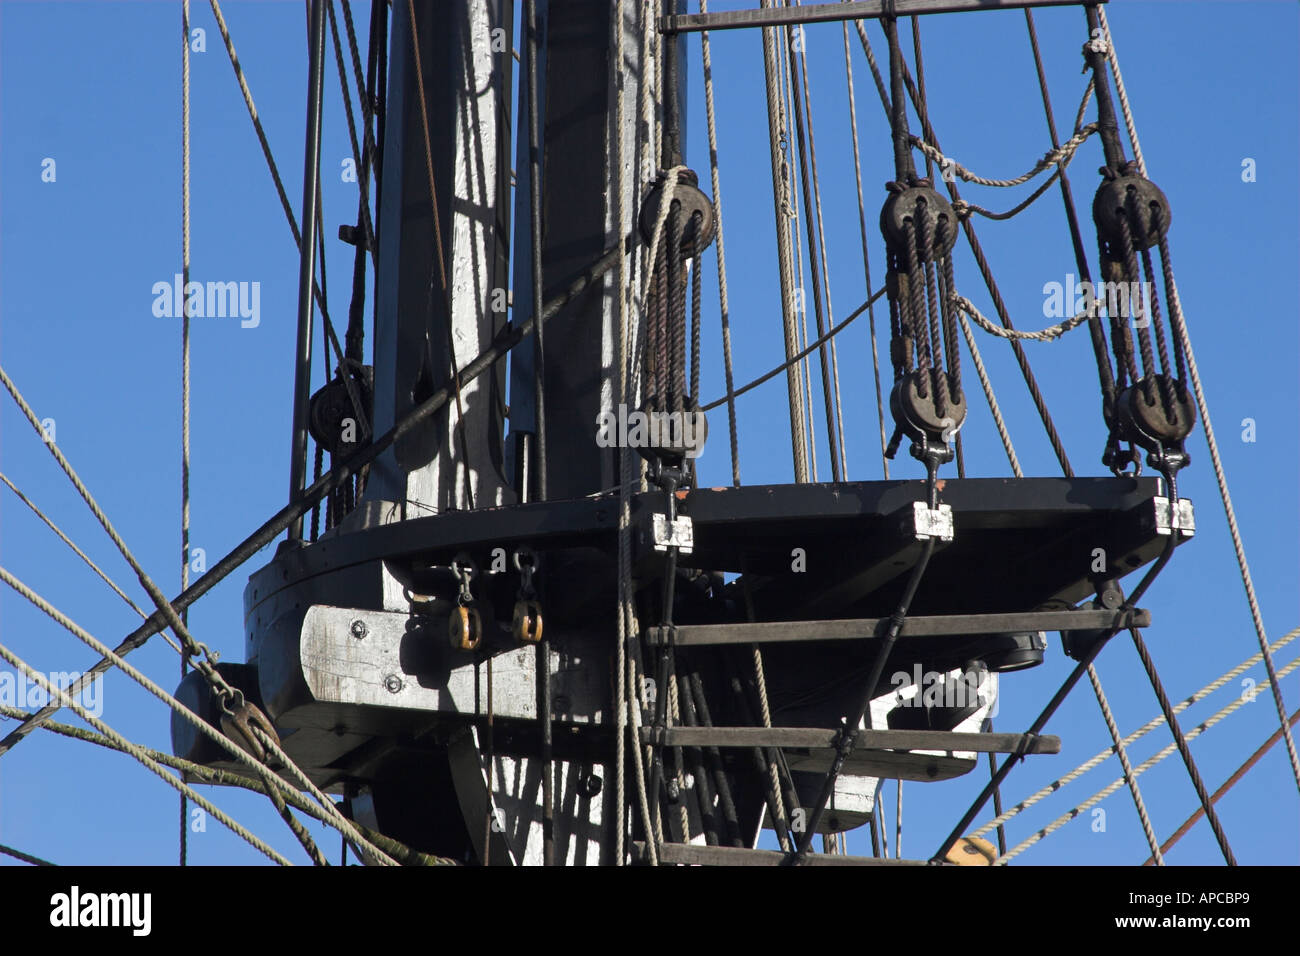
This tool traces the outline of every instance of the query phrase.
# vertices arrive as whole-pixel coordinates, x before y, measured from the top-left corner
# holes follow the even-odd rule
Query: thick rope
[[[1095,312],[1095,307],[1083,311],[1057,324],[1038,331],[1024,331],[997,325],[983,315],[969,299],[954,292],[949,296],[949,300],[955,308],[974,319],[986,332],[998,337],[1013,340],[1026,340],[1046,342],[1052,341],[1088,321]]]
[[[1115,751],[1113,746],[1102,751],[1061,777],[1044,787],[993,820],[974,831],[971,836],[979,837],[991,832],[994,828],[1006,822],[1101,764]],[[1173,708],[1174,713],[1180,713],[1237,678],[1262,660],[1262,654],[1256,654],[1186,698]],[[1136,731],[1124,738],[1124,745],[1130,745],[1166,722],[1162,715],[1151,720]],[[1276,652],[1300,637],[1300,628],[1296,628],[1276,641],[1269,650]]]
[[[815,223],[818,255],[821,266],[822,291],[827,315],[833,317],[833,310],[818,167],[816,155],[812,105],[813,101],[807,64],[807,37],[805,33],[805,44],[795,57],[801,64],[799,71],[802,87],[803,117],[807,132],[808,158],[810,167],[813,205],[809,213],[811,217],[810,226]],[[827,422],[828,431],[837,439],[831,443],[831,454],[837,457],[838,473],[843,479],[847,474],[844,425],[836,342],[832,338],[830,346],[831,391],[834,409],[834,419]],[[812,259],[812,235],[810,229],[809,242],[810,267],[817,265]],[[819,321],[819,337],[827,331]],[[814,267],[813,279],[816,286],[817,275]],[[796,88],[795,97],[800,94]],[[805,198],[807,186],[805,181]]]
[[[789,168],[784,151],[787,138],[784,106],[775,28],[764,28],[762,32],[765,85],[769,132],[769,149],[777,234],[778,264],[782,297],[782,314],[784,342],[787,359],[798,350],[797,324],[791,299],[794,289],[794,265],[789,244],[788,223],[791,205],[786,190],[789,179]],[[797,370],[787,372],[787,388],[789,399],[793,463],[795,482],[808,482],[808,440],[804,419],[805,401],[802,392],[801,376]]]
[[[0,367],[0,382],[10,394],[82,498],[130,566],[170,627],[180,640],[188,656],[202,654],[202,658],[196,665],[212,685],[229,693],[230,689],[211,662],[207,647],[195,641],[173,607],[136,559],[78,475],[56,444],[45,435],[35,413],[7,374]],[[52,701],[31,720],[25,722],[0,741],[0,755],[12,748],[42,720],[60,709]],[[74,684],[74,693],[79,692],[87,682],[108,669],[109,659],[105,656]]]
[[[269,768],[219,731],[65,615],[4,568],[0,566],[0,579],[63,627],[115,665],[125,674],[166,704],[201,733],[221,746],[240,762],[257,773]],[[348,821],[340,815],[333,803],[308,781],[308,788],[331,816],[333,826],[346,834],[361,850],[375,854],[376,859],[393,863],[391,859],[362,840]],[[276,756],[292,776],[305,779],[295,763],[271,742],[266,749]],[[281,789],[290,790],[289,785],[273,774],[266,779],[275,780]],[[68,695],[59,693],[58,700],[66,700]]]
[[[1187,368],[1204,429],[1212,466],[1215,474],[1257,638],[1269,677],[1272,694],[1296,785],[1300,791],[1300,762],[1274,666],[1258,601],[1231,499],[1205,397],[1172,271],[1166,237],[1162,235],[1160,241],[1162,265],[1165,273],[1170,321],[1186,356]],[[1098,5],[1099,21],[1105,35],[1108,57],[1116,83],[1116,91],[1140,175],[1148,177],[1116,53],[1104,10]]]
[[[261,780],[192,762],[152,748],[141,747],[142,751],[161,765],[177,770],[197,783],[241,788],[264,795],[269,795],[265,783]],[[417,865],[460,865],[454,860],[425,854],[387,836],[357,825],[357,829],[368,839],[403,863]],[[121,753],[127,753],[118,744],[104,735],[83,728],[48,720],[41,729],[57,735],[93,744]],[[288,804],[328,826],[330,821],[324,810],[315,803],[294,790],[277,788]],[[0,705],[0,717],[23,719],[29,715],[19,708]]]
[[[1124,782],[1122,778],[1115,781],[1031,836],[995,861],[993,865],[1004,865],[1028,848],[1043,839],[1123,786]],[[1190,730],[1187,735],[1187,741],[1192,740],[1228,716],[1249,701],[1251,697],[1239,696],[1238,698],[1201,724]],[[1138,776],[1172,754],[1178,749],[1176,744],[1172,743],[1134,769],[1134,776]],[[1278,676],[1284,677],[1300,666],[1300,657],[1284,667]]]
[[[955,175],[965,181],[992,187],[1012,187],[1024,184],[1046,169],[1064,161],[1068,161],[1079,148],[1098,128],[1095,123],[1083,127],[1063,144],[1046,152],[1028,172],[1010,179],[995,179],[979,176],[955,160],[946,156],[934,145],[914,135],[909,136],[910,142],[943,170],[951,169]]]
[[[116,744],[119,749],[135,758],[169,785],[198,805],[242,839],[280,865],[292,865],[289,860],[277,852],[190,787],[167,772],[140,747],[123,737],[102,721],[91,714],[65,691],[36,671],[4,645],[0,643],[0,657],[24,673],[27,679],[40,686],[53,699],[57,698],[62,706],[70,708],[74,713]]]
[[[971,353],[976,372],[989,405],[994,421],[1013,473],[1017,477],[1022,477],[1023,474],[1006,425],[972,331],[964,315],[959,315],[961,328]]]

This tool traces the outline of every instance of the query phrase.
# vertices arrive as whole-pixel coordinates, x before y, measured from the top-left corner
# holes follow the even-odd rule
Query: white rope
[[[163,702],[201,733],[222,747],[241,763],[260,774],[265,771],[265,777],[287,791],[292,789],[263,763],[252,756],[92,635],[69,618],[7,570],[0,565],[0,579],[79,639],[117,666],[122,672]],[[354,841],[363,853],[371,853],[381,862],[394,863],[391,859],[363,839],[339,812],[336,806],[308,781],[310,791],[330,815],[333,826]],[[292,775],[301,776],[301,772],[287,755],[272,743],[268,747]]]
[[[992,187],[1011,187],[1023,184],[1047,169],[1069,159],[1074,153],[1098,128],[1096,124],[1089,124],[1078,131],[1066,142],[1050,150],[1026,173],[1010,179],[993,179],[979,176],[961,164],[943,154],[938,148],[914,135],[909,136],[910,142],[945,171],[951,169],[955,175],[965,181]]]
[[[1104,762],[1116,750],[1113,746],[1102,751],[973,832],[971,836],[976,837],[983,836],[1075,780]],[[1237,678],[1262,660],[1262,654],[1256,654],[1177,704],[1173,709],[1175,716]],[[1128,746],[1166,722],[1162,715],[1151,720],[1136,731],[1124,738],[1123,743]],[[1296,628],[1276,641],[1269,649],[1274,653],[1300,637],[1300,628]]]
[[[1270,679],[1275,706],[1296,785],[1300,790],[1300,761],[1272,658],[1262,616],[1239,529],[1209,412],[1175,282],[1172,277],[1172,268],[1165,262],[1169,277],[1168,302],[1171,325],[1184,350],[1188,372],[1203,425],[1212,466],[1214,471],[1257,638]],[[1108,57],[1116,84],[1117,95],[1140,174],[1147,179],[1147,173],[1116,53],[1104,10],[1098,5],[1099,21],[1105,35]]]
[[[816,422],[812,384],[811,358],[807,351],[809,339],[807,328],[807,296],[804,278],[804,259],[800,226],[800,196],[792,187],[795,165],[786,159],[785,149],[793,150],[786,122],[792,110],[788,105],[792,95],[792,72],[789,66],[789,53],[783,44],[778,50],[779,55],[778,64],[782,93],[781,122],[782,157],[783,161],[782,202],[786,221],[778,224],[778,228],[788,228],[794,242],[795,288],[798,305],[794,313],[796,324],[795,334],[797,347],[803,356],[796,365],[801,391],[801,411],[805,414],[806,450],[811,481],[818,482]]]
[[[994,865],[1006,865],[1010,860],[1100,802],[1124,784],[1122,777],[1096,793],[1091,797],[1058,818],[994,861]],[[1189,742],[1234,712],[1254,698],[1240,694],[1238,698],[1201,724],[1191,729],[1185,736]],[[1176,751],[1176,744],[1171,743],[1133,770],[1133,777],[1138,776]],[[1277,675],[1280,679],[1300,667],[1300,657],[1284,667]],[[1266,680],[1263,685],[1270,684]]]
[[[775,28],[764,28],[762,32],[765,83],[769,130],[769,149],[776,221],[779,275],[781,288],[784,343],[787,360],[799,352],[797,326],[791,299],[794,289],[794,270],[787,232],[783,240],[781,230],[788,229],[790,206],[788,193],[789,169],[785,153],[787,135]],[[801,370],[796,362],[787,372],[787,386],[789,397],[792,450],[795,482],[808,482],[808,441],[804,419],[804,402]]]
[[[975,338],[965,315],[959,311],[957,316],[972,357],[973,362],[984,393],[989,404],[993,419],[1009,461],[1013,474],[1017,477],[1023,476],[1010,436],[981,357]]]
[[[819,255],[822,268],[823,290],[827,316],[834,316],[819,177],[816,156],[812,109],[813,99],[807,61],[807,47],[808,39],[805,33],[803,49],[797,52],[802,65],[802,80],[808,141],[809,158],[811,166],[814,207],[812,211],[817,231]],[[827,422],[828,432],[834,429],[838,440],[838,456],[839,470],[843,480],[847,480],[847,469],[843,412],[838,364],[836,340],[832,338],[830,345],[833,403],[835,422]],[[812,251],[810,247],[810,266]]]
[[[205,810],[234,833],[278,864],[285,866],[292,865],[289,860],[277,852],[182,781],[168,773],[139,746],[124,738],[108,725],[91,714],[66,691],[32,668],[5,645],[0,644],[0,657],[23,672],[29,680],[41,687],[53,699],[58,699],[61,707],[67,707],[110,740],[120,749],[136,759],[170,786]]]
[[[973,318],[983,329],[991,334],[1001,338],[1047,342],[1052,341],[1088,321],[1096,311],[1096,302],[1089,308],[1057,324],[1038,331],[1027,331],[1004,328],[992,322],[981,313],[968,298],[954,292],[948,297],[954,307]]]

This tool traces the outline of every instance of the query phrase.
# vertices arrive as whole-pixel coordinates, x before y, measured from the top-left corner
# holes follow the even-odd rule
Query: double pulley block
[[[935,308],[932,288],[928,297],[926,265],[942,263],[956,244],[959,219],[951,204],[935,190],[929,180],[912,178],[906,183],[887,183],[889,194],[880,213],[880,228],[888,250],[891,267],[887,282],[891,305],[905,317],[890,347],[897,378],[890,395],[890,409],[897,426],[887,454],[892,457],[904,435],[912,441],[911,454],[920,460],[950,461],[954,454],[948,445],[965,420],[968,407],[952,376],[943,367],[941,342],[934,342],[930,351],[931,368],[911,368],[917,336],[929,336],[924,302]],[[915,314],[914,304],[920,301],[922,313]],[[942,302],[937,307],[941,309],[949,307]]]
[[[1150,368],[1142,378],[1123,387],[1116,394],[1110,427],[1111,435],[1103,462],[1117,471],[1126,459],[1135,460],[1133,452],[1126,456],[1118,447],[1123,441],[1148,451],[1148,463],[1170,478],[1190,460],[1182,444],[1194,427],[1197,412],[1185,382],[1175,377],[1169,370],[1157,372]],[[1100,169],[1103,180],[1093,200],[1093,216],[1101,246],[1103,275],[1111,282],[1127,283],[1129,288],[1139,287],[1141,277],[1136,272],[1136,259],[1161,244],[1168,234],[1172,214],[1167,197],[1159,187],[1142,175],[1131,161],[1118,168],[1107,166]],[[1156,319],[1143,311],[1139,331],[1144,333]],[[1175,336],[1172,347],[1181,356],[1181,344]],[[1128,315],[1112,316],[1113,322],[1127,321]],[[1124,337],[1132,346],[1125,327]],[[1153,300],[1157,290],[1149,290]]]

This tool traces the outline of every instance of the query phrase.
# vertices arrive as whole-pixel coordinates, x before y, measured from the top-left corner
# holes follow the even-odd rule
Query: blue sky
[[[0,359],[142,562],[169,595],[179,590],[180,323],[153,315],[151,286],[180,270],[180,5],[166,2],[37,2],[0,1]],[[1297,356],[1297,4],[1287,2],[1117,2],[1107,7],[1150,174],[1171,201],[1173,262],[1270,639],[1297,626]],[[244,329],[236,318],[193,321],[192,539],[212,563],[284,503],[288,464],[297,256],[208,6],[194,3],[193,25],[207,30],[207,52],[192,54],[193,278],[261,283],[260,325]],[[0,760],[0,841],[63,863],[170,863],[176,859],[177,795],[128,758],[40,732]],[[1027,170],[1049,146],[1022,13],[1013,10],[922,19],[930,115],[947,153],[983,175],[1006,178]],[[746,382],[782,360],[759,37],[745,30],[712,37],[737,382]],[[1172,698],[1178,701],[1258,650],[1200,428],[1179,491],[1197,503],[1197,534],[1150,591],[1148,641]],[[294,2],[228,3],[225,13],[291,200],[299,205],[306,63],[303,5]],[[806,32],[835,317],[840,319],[865,299],[839,25]],[[110,645],[135,626],[135,616],[5,489],[0,489],[0,563]],[[976,225],[1017,327],[1043,327],[1043,285],[1077,271],[1056,189],[1011,222]],[[148,599],[7,396],[0,404],[0,467],[143,605]],[[1296,863],[1300,850],[1296,787],[1280,744],[1218,806],[1241,863]],[[1081,330],[1056,343],[1025,346],[1077,472],[1096,476],[1104,435],[1090,346]],[[1123,787],[1104,801],[1105,832],[1086,814],[1019,858],[1022,863],[1137,863],[1147,855],[1131,800]],[[866,319],[840,337],[849,478],[881,477]],[[779,378],[738,400],[745,483],[792,481],[784,390]],[[1105,725],[1085,681],[1047,727],[1064,741],[1060,756],[1034,758],[1003,789],[1011,804],[1109,745]],[[6,588],[0,595],[0,640],[43,672],[86,668],[95,655]],[[884,276],[882,242],[873,224],[893,169],[886,123],[857,42],[853,54],[873,278]],[[1069,127],[1086,83],[1079,50],[1088,33],[1081,9],[1040,10],[1036,18],[1059,128]],[[1060,473],[1007,346],[976,333],[1027,475]],[[955,782],[905,785],[904,856],[930,855],[987,778],[980,769]],[[1271,700],[1263,695],[1192,743],[1207,785],[1215,789],[1278,725]],[[326,237],[355,216],[355,187],[337,174],[350,151],[332,56],[327,64],[323,154]],[[242,660],[241,595],[247,574],[267,561],[269,548],[191,609],[192,632],[230,660]],[[1098,664],[1121,730],[1127,734],[1159,712],[1131,644],[1118,637]],[[104,684],[105,720],[134,740],[169,750],[167,710],[121,675]],[[1005,680],[998,729],[1025,728],[1070,668],[1053,635],[1046,664]],[[1197,805],[1176,754],[1139,778],[1159,836],[1168,836]],[[1114,759],[1007,825],[1012,845],[1119,776]],[[968,475],[1001,476],[1009,471],[982,398],[972,390],[965,444]],[[306,859],[263,797],[218,791],[209,796],[297,862]],[[189,840],[193,863],[254,863],[263,859],[212,820]],[[705,271],[704,399],[723,394],[714,269]],[[708,178],[698,38],[691,38],[688,162]],[[1088,210],[1102,157],[1094,137],[1070,167],[1086,245],[1096,243]],[[333,313],[345,316],[353,250],[330,238],[327,263]],[[156,638],[131,659],[166,688],[177,682],[176,654]],[[1210,831],[1201,823],[1169,854],[1171,864],[1220,862]],[[964,244],[955,264],[958,288],[991,316],[992,308]],[[1024,198],[1033,186],[1004,190],[963,187],[966,199],[1000,211]],[[705,485],[729,480],[726,443],[716,438],[699,462]],[[1242,692],[1235,682],[1183,715],[1188,730]],[[1159,729],[1131,748],[1136,764],[1171,740]],[[1283,683],[1288,707],[1300,706],[1300,676]],[[901,455],[892,475],[919,478],[919,465]],[[818,421],[822,478],[828,477],[823,423]],[[868,851],[864,830],[850,835],[851,851]],[[56,160],[56,181],[41,181],[44,159]],[[1255,420],[1256,442],[1242,441],[1244,419]],[[1256,181],[1242,182],[1244,160],[1255,160]],[[884,37],[873,23],[868,32],[881,58]],[[1297,656],[1294,644],[1278,654],[1279,668]],[[353,11],[364,32],[366,4]]]

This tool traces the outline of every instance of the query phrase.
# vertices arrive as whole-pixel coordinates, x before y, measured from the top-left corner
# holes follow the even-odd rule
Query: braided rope
[[[1166,283],[1171,325],[1183,350],[1196,401],[1202,420],[1209,452],[1258,642],[1269,677],[1272,695],[1296,785],[1300,790],[1300,759],[1288,720],[1259,605],[1231,498],[1191,344],[1169,258],[1167,239],[1162,233],[1160,241],[1161,257]],[[1105,35],[1108,58],[1115,78],[1117,95],[1140,174],[1145,178],[1147,174],[1136,129],[1113,42],[1104,10],[1098,6],[1099,22]]]
[[[0,566],[0,579],[84,643],[99,653],[129,677],[163,702],[201,733],[225,749],[237,760],[257,773],[269,768],[215,728],[65,615],[4,568]],[[390,859],[361,838],[328,798],[307,781],[307,787],[331,816],[331,825],[353,839],[363,851],[373,853],[378,860],[393,863]],[[288,772],[297,778],[306,779],[295,763],[272,742],[266,741],[268,750],[283,764]],[[280,789],[291,790],[288,784],[273,774],[268,779],[276,781]],[[82,684],[79,680],[69,690],[77,694]],[[69,696],[61,693],[57,697],[62,701]]]
[[[1097,124],[1093,123],[1083,127],[1066,142],[1046,152],[1028,172],[1010,179],[993,179],[980,176],[944,154],[935,146],[914,135],[909,135],[909,141],[944,170],[951,169],[955,175],[965,181],[992,187],[1011,187],[1024,184],[1046,169],[1064,161],[1068,161],[1089,137],[1098,131]]]
[[[1021,478],[1023,474],[1006,425],[971,329],[964,314],[959,313],[960,326],[970,350],[975,368],[983,390],[990,407],[994,422],[1007,455],[1013,474]]]
[[[67,692],[36,671],[4,644],[0,644],[0,657],[24,673],[27,678],[43,688],[52,699],[57,698],[62,706],[70,708],[74,713],[116,744],[122,751],[132,756],[170,786],[198,805],[242,839],[280,865],[292,865],[289,860],[277,852],[182,781],[169,774],[139,746],[124,738],[108,725],[91,714]]]
[[[974,319],[984,330],[995,336],[1011,340],[1026,340],[1046,342],[1052,341],[1088,321],[1095,312],[1095,306],[1091,309],[1085,310],[1057,324],[1038,331],[1025,331],[996,325],[979,311],[968,298],[954,292],[948,298],[955,308]]]
[[[972,833],[973,837],[983,836],[1075,780],[1104,762],[1115,750],[1111,747],[1102,751],[1061,777],[1041,789]],[[1175,714],[1180,713],[1237,678],[1262,660],[1262,654],[1256,654],[1183,700],[1172,709]],[[1124,745],[1130,745],[1166,722],[1162,715],[1151,720],[1136,731],[1124,738]],[[1300,637],[1300,628],[1296,628],[1276,641],[1269,650],[1276,652]]]
[[[1040,841],[1123,786],[1123,778],[1115,781],[1055,820],[997,859],[993,865],[1004,865],[1034,844]],[[1242,696],[1187,733],[1186,738],[1189,742],[1218,723],[1249,701],[1251,697]],[[1171,743],[1134,769],[1133,776],[1138,776],[1179,749],[1175,743]],[[1300,657],[1284,667],[1279,673],[1279,677],[1285,677],[1300,666]]]
[[[203,765],[150,748],[140,747],[146,754],[163,766],[178,770],[200,783],[241,788],[264,795],[269,795],[266,785],[262,780]],[[396,840],[358,825],[358,830],[379,847],[404,862],[422,865],[458,865],[456,860],[421,853]],[[40,729],[57,735],[93,744],[120,753],[126,752],[116,743],[104,735],[78,727],[49,720]],[[324,824],[329,825],[329,819],[324,810],[296,791],[276,788],[290,805]],[[0,716],[19,719],[29,715],[19,708],[0,704]]]

